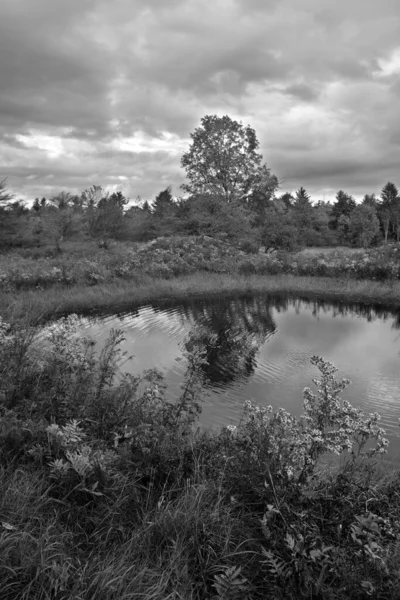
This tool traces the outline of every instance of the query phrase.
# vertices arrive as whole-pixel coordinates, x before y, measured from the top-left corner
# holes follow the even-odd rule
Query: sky
[[[189,149],[192,134],[204,115],[227,115],[255,129],[264,161],[281,182],[281,193],[305,187],[314,200],[332,200],[340,188],[360,199],[366,193],[379,193],[388,180],[400,185],[400,0],[213,0],[212,4],[199,0],[0,0],[0,180],[4,178],[16,198],[50,197],[63,190],[78,194],[95,183],[111,191],[121,190],[129,199],[150,199],[171,184],[174,197],[183,195],[180,185],[185,182],[185,172],[180,163],[182,154]]]

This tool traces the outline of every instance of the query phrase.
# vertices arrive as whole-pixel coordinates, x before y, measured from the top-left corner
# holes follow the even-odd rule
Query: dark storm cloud
[[[98,0],[2,0],[0,7],[0,178],[7,176],[15,191],[27,196],[40,195],[39,189],[82,189],[94,183],[121,187],[132,195],[153,196],[167,181],[178,195],[184,174],[180,168],[180,156],[190,141],[189,136],[205,114],[227,114],[255,127],[265,159],[278,176],[294,188],[310,185],[316,192],[343,187],[357,194],[363,183],[378,192],[387,179],[396,180],[400,154],[399,84],[400,64],[400,7],[397,0],[335,2],[331,0],[218,0],[208,4],[197,0],[116,0],[109,2]]]

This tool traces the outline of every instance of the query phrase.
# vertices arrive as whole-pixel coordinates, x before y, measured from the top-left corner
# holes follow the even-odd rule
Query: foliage
[[[164,218],[174,212],[174,203],[171,191],[171,186],[169,186],[164,190],[157,195],[152,207],[152,210],[155,217],[160,218]]]
[[[4,179],[0,181],[0,203],[10,202],[9,201],[14,197],[11,193],[7,191],[7,183],[6,179]]]
[[[252,213],[244,206],[235,201],[227,203],[218,197],[205,194],[200,195],[193,196],[180,204],[178,216],[180,223],[179,228],[182,233],[192,235],[214,237],[225,235],[227,240],[234,242],[241,242],[256,239],[257,233],[252,230]]]
[[[249,126],[245,127],[228,116],[218,117],[214,115],[207,115],[201,119],[201,126],[191,134],[192,143],[189,149],[182,157],[181,164],[185,169],[190,183],[181,187],[191,194],[201,194],[206,193],[219,196],[229,202],[235,199],[243,199],[251,192],[257,189],[274,189],[277,185],[277,180],[266,167],[261,165],[262,156],[257,153],[259,145],[255,131]]]
[[[123,360],[117,331],[100,354],[89,353],[77,319],[73,315],[49,326],[42,335],[1,322],[0,349],[2,353],[0,424],[0,543],[1,547],[0,584],[5,600],[36,598],[97,598],[166,597],[224,600],[265,598],[265,592],[277,599],[321,597],[342,600],[352,597],[398,597],[400,588],[398,569],[400,522],[399,475],[380,481],[371,457],[385,451],[386,443],[376,415],[367,417],[340,397],[349,382],[336,380],[334,366],[318,356],[311,359],[321,376],[314,380],[317,393],[304,389],[304,415],[296,419],[281,409],[262,408],[246,403],[241,421],[218,432],[194,433],[203,379],[198,375],[206,357],[195,345],[186,355],[187,375],[178,402],[166,402],[162,377],[154,371],[134,379],[114,378]],[[347,452],[348,460],[331,470],[321,470],[320,459],[330,453]],[[10,409],[5,407],[12,393],[7,377],[10,372],[18,373],[19,391]],[[50,397],[56,388],[62,408],[48,411]],[[38,390],[35,407],[27,396],[33,380]],[[86,373],[80,384],[76,386],[77,377]],[[68,407],[61,399],[69,397]]]
[[[362,204],[354,208],[351,215],[349,223],[349,235],[351,238],[354,245],[359,247],[368,248],[374,240],[376,240],[379,234],[380,226],[378,217],[375,208],[364,204]]]
[[[94,245],[74,246],[71,251],[44,257],[39,250],[37,258],[27,257],[20,251],[0,257],[0,291],[44,289],[54,286],[68,287],[76,284],[94,286],[100,283],[125,279],[140,281],[145,277],[168,279],[200,272],[258,275],[290,274],[308,276],[347,277],[362,280],[399,280],[400,270],[400,248],[398,244],[393,244],[351,252],[341,249],[328,253],[287,253],[288,249],[296,250],[296,239],[289,224],[287,229],[279,228],[277,221],[275,230],[272,221],[270,230],[265,229],[263,239],[267,253],[260,253],[257,238],[248,238],[247,245],[228,239],[228,235],[215,237],[205,236],[171,236],[167,238],[160,237],[147,243],[131,244],[124,242],[105,244],[100,247]],[[363,231],[357,228],[354,220],[354,233],[361,236]],[[276,247],[280,248],[278,252],[272,250]],[[368,206],[361,211],[369,211]]]
[[[271,207],[265,211],[265,223],[262,229],[261,240],[266,252],[273,250],[282,250],[291,251],[298,250],[300,246],[300,240],[293,216],[289,213],[280,211]]]
[[[334,230],[338,228],[340,218],[343,217],[349,219],[353,210],[356,206],[356,203],[353,197],[340,189],[336,195],[336,201],[332,207],[331,216]]]
[[[108,248],[114,240],[136,242],[145,242],[161,237],[180,235],[207,235],[213,237],[226,233],[228,239],[240,245],[250,240],[255,245],[262,243],[269,249],[295,250],[302,247],[346,245],[374,246],[380,243],[382,238],[387,242],[400,240],[400,202],[396,186],[390,182],[383,188],[381,201],[367,194],[358,209],[353,198],[341,190],[337,194],[335,203],[319,201],[313,202],[305,189],[301,186],[294,196],[288,192],[277,198],[278,180],[257,160],[255,166],[246,170],[247,184],[234,174],[233,191],[226,190],[220,182],[225,178],[213,170],[214,184],[193,187],[191,196],[173,199],[171,185],[161,191],[150,206],[149,202],[138,202],[128,208],[128,199],[119,191],[111,194],[96,184],[78,195],[63,191],[49,200],[36,198],[30,210],[20,201],[1,206],[1,249],[23,248],[33,256],[42,249],[43,253],[63,253],[69,242],[84,243],[95,239],[103,248]],[[237,159],[243,167],[245,159],[237,139],[237,153],[222,149],[221,154],[228,153],[233,162]],[[221,124],[210,117],[210,128],[228,127],[231,122],[228,117],[221,118]],[[377,221],[373,215],[371,222],[362,216],[375,209],[381,230],[375,235]],[[215,145],[207,146],[204,141],[201,152],[207,148],[212,159],[217,161]],[[234,138],[246,131],[241,124],[236,124],[231,132]],[[229,148],[230,134],[225,138],[218,134],[219,142],[225,141]],[[261,157],[254,151],[258,143],[255,138],[251,143],[256,157]]]

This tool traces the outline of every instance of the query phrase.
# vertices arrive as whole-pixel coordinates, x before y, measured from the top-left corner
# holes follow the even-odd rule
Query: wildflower
[[[233,425],[230,425],[226,426],[226,429],[232,434],[233,434],[237,431],[237,427]]]

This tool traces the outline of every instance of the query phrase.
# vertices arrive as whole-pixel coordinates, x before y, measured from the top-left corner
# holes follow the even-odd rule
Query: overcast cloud
[[[226,114],[255,128],[265,162],[282,182],[282,192],[304,186],[315,199],[332,199],[339,188],[358,196],[379,191],[389,179],[400,185],[400,0],[236,0],[190,0],[65,0],[0,0],[0,179],[6,177],[17,198],[49,197],[61,190],[79,192],[93,184],[122,191],[131,198],[151,198],[170,184],[175,195],[180,195],[185,173],[180,166],[181,155],[190,145],[190,136],[205,114]]]

